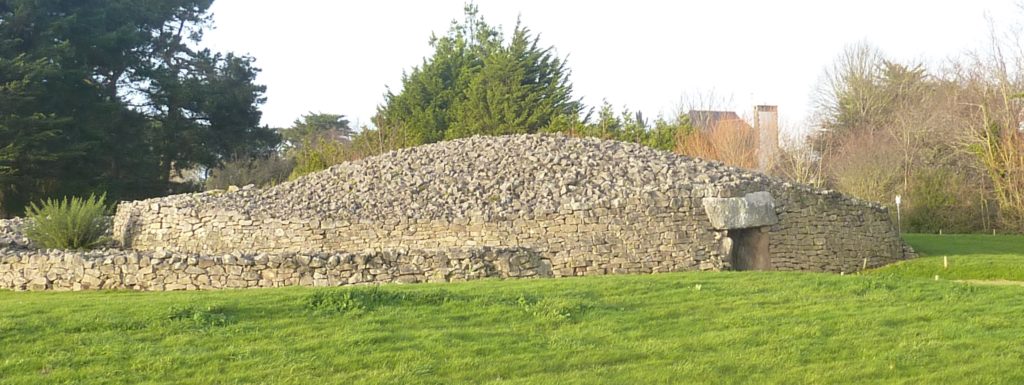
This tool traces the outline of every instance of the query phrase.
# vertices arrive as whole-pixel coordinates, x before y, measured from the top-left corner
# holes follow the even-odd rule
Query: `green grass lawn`
[[[1001,280],[1024,281],[1024,236],[992,235],[945,235],[911,234],[904,237],[922,256],[918,259],[891,265],[872,271],[871,274],[894,274],[906,277],[933,278],[937,275],[942,279],[957,280]],[[948,263],[948,267],[944,267],[944,257]]]
[[[692,384],[771,383],[1024,384],[1024,287],[966,285],[917,273],[914,263],[926,265],[943,253],[962,259],[955,267],[994,257],[1024,260],[1024,254],[1011,252],[1017,237],[975,254],[954,237],[913,236],[910,243],[932,257],[863,275],[800,273],[683,273],[534,280],[486,280],[467,283],[324,289],[297,288],[230,291],[141,293],[128,292],[30,293],[0,292],[0,384],[116,384],[127,383],[226,384],[268,383],[277,384]]]

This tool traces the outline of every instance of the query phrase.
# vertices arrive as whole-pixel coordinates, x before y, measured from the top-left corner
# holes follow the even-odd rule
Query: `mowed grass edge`
[[[0,292],[0,384],[74,383],[85,384],[146,383],[216,384],[269,383],[437,384],[460,383],[520,384],[723,383],[1024,383],[1024,356],[1021,287],[987,287],[901,276],[897,272],[875,272],[870,275],[839,275],[810,273],[683,273],[532,280],[486,280],[465,283],[323,289],[297,288],[227,291],[142,293],[130,292],[26,293]]]
[[[956,235],[908,234],[903,237],[920,254],[919,258],[894,264],[873,270],[869,274],[883,275],[890,274],[910,278],[918,278],[950,280],[995,280],[1024,281],[1024,236],[1014,235]]]

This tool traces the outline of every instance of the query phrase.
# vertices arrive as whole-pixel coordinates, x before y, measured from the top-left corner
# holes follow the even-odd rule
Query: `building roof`
[[[692,124],[701,131],[705,132],[713,129],[724,122],[731,124],[742,124],[750,127],[744,120],[733,111],[690,110],[688,115]]]

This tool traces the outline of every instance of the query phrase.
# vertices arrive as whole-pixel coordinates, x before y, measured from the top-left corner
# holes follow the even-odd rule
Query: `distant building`
[[[757,170],[767,172],[778,153],[779,144],[778,121],[778,107],[773,105],[758,105],[754,107],[753,127],[733,111],[694,110],[690,110],[688,114],[691,122],[701,133],[708,134],[720,129],[729,129],[735,132],[741,132],[748,131],[754,134]]]
[[[723,125],[735,125],[744,126],[751,129],[753,128],[734,111],[690,110],[688,114],[691,122],[700,132],[709,133]]]

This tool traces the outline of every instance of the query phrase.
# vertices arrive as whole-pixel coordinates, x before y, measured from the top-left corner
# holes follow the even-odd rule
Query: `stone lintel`
[[[718,198],[708,197],[702,199],[702,203],[713,228],[720,230],[741,229],[774,225],[778,223],[773,197],[766,190],[747,194],[741,198]]]

